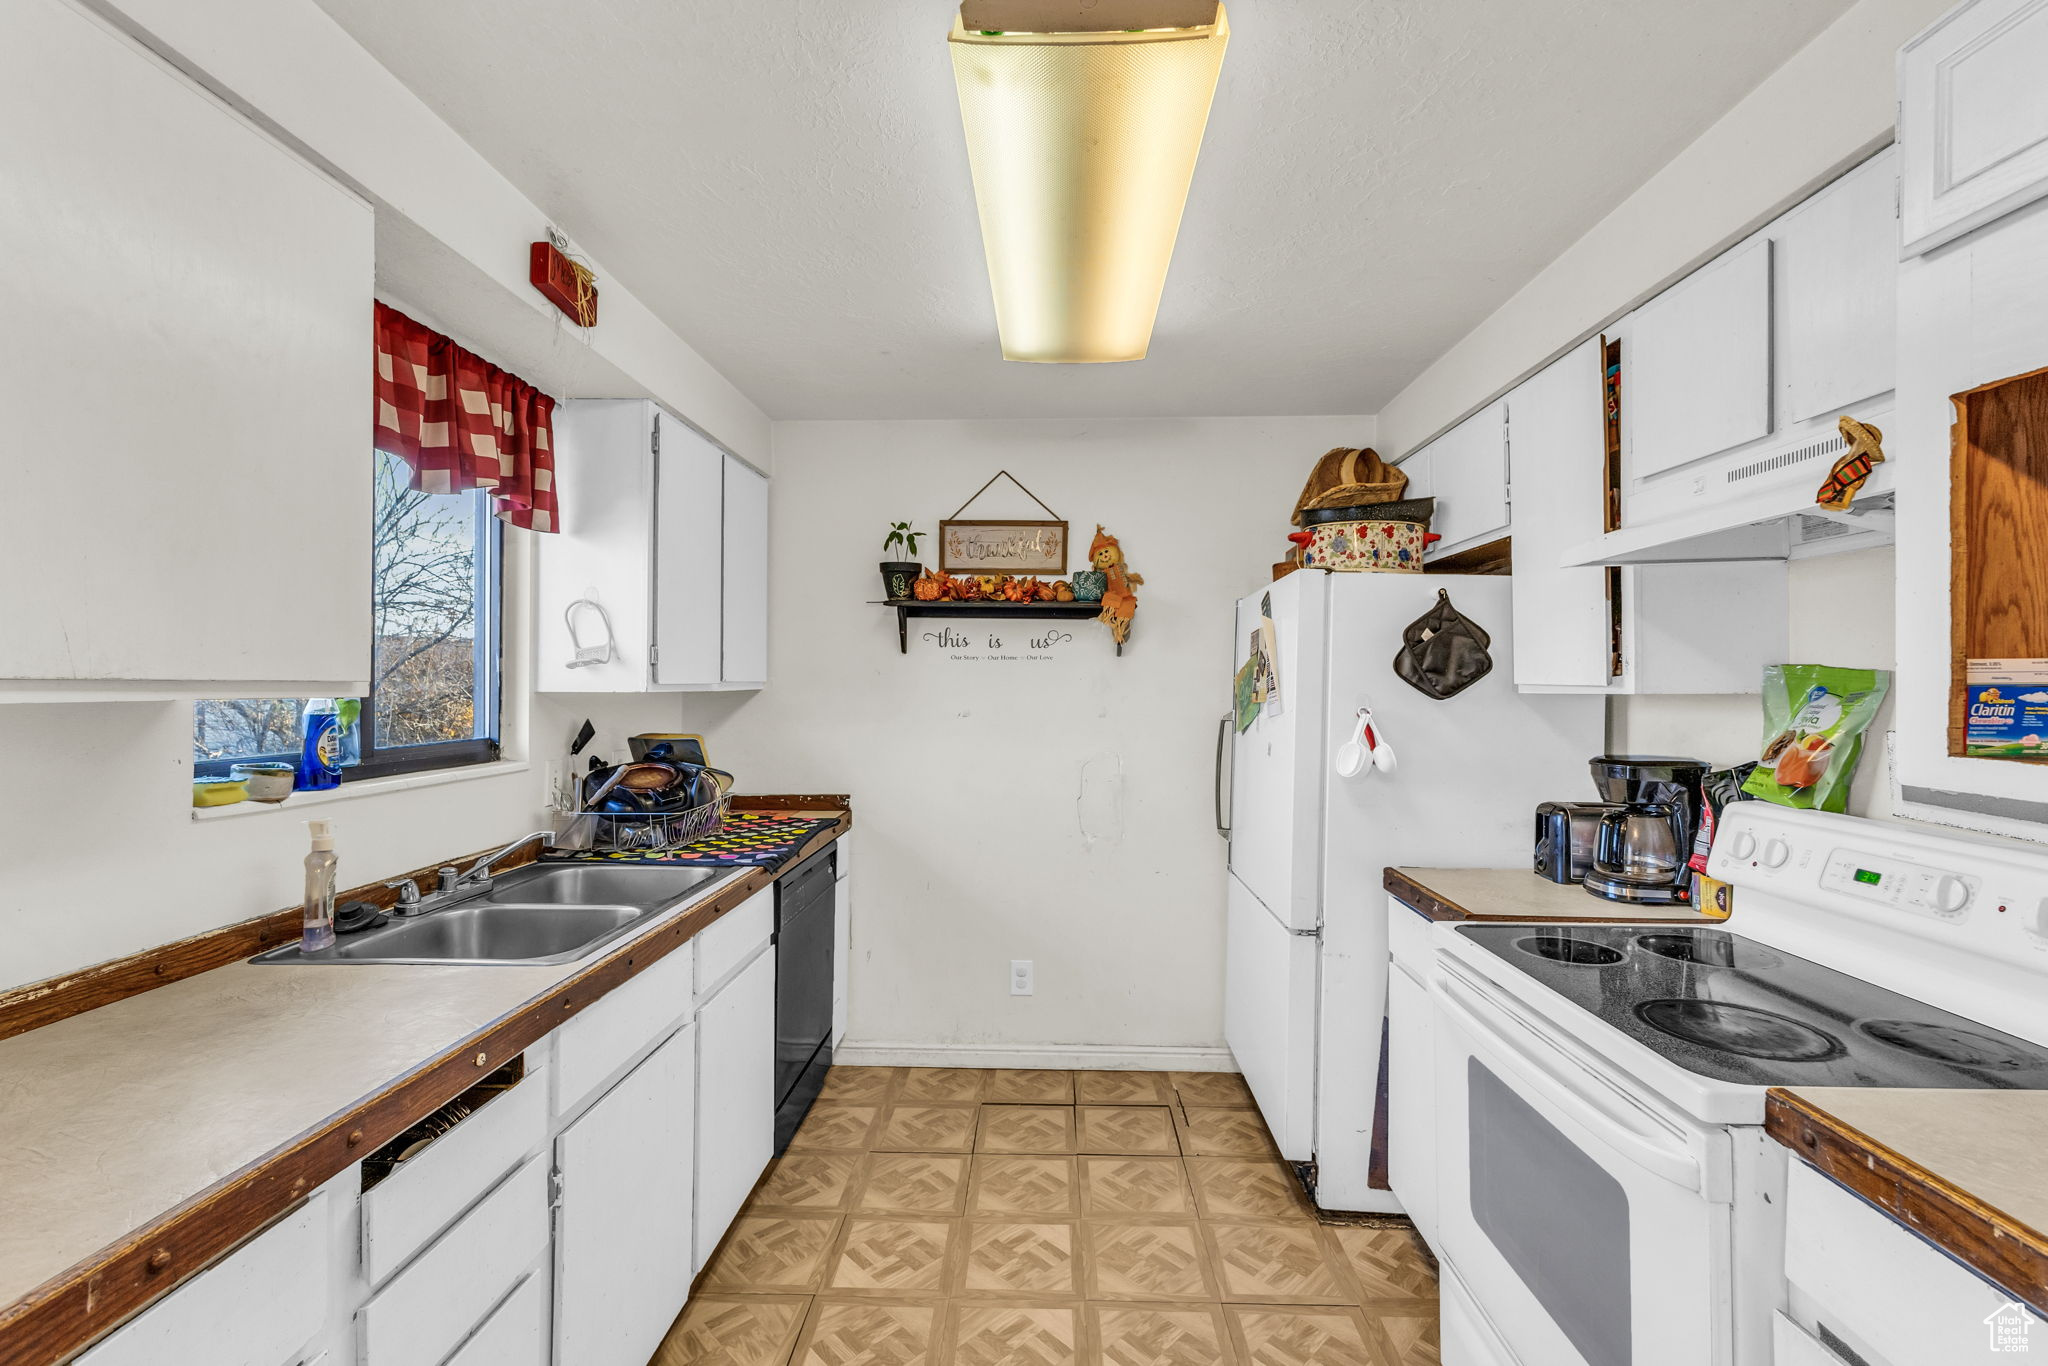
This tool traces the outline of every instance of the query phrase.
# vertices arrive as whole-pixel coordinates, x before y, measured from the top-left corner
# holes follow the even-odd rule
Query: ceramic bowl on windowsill
[[[281,803],[291,796],[295,788],[296,768],[289,763],[273,762],[253,762],[232,765],[230,772],[231,778],[246,781],[248,800],[273,804]]]

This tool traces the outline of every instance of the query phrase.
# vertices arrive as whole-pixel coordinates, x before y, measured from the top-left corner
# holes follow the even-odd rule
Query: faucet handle
[[[422,899],[417,883],[410,877],[386,881],[383,885],[388,888],[395,889],[398,894],[398,913],[405,914],[408,908],[417,907]]]

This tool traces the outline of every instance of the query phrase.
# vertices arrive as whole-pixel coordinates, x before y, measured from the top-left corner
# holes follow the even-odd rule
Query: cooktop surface
[[[1739,1084],[2048,1090],[2048,1049],[1791,954],[1759,945],[1722,930],[1651,925],[1459,925],[1458,932],[1682,1068],[1708,1077]]]

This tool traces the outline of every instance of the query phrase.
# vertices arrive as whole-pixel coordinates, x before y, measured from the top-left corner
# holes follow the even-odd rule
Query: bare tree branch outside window
[[[372,538],[372,679],[377,743],[381,749],[477,738],[479,540],[490,528],[484,493],[428,494],[411,489],[409,468],[401,459],[379,453],[376,467]],[[195,706],[194,760],[272,756],[296,759],[302,738],[300,699],[205,699]],[[480,684],[490,687],[492,662]]]

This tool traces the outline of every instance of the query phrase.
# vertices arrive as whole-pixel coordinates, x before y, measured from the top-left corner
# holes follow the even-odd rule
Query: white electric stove
[[[1432,999],[1438,1155],[1436,1245],[1444,1266],[1445,1366],[1761,1366],[1771,1360],[1771,1318],[1781,1296],[1786,1153],[1762,1133],[1765,1090],[1774,1085],[2048,1089],[2048,854],[1923,833],[1913,829],[1745,801],[1725,812],[1709,870],[1737,888],[1734,917],[1723,926],[1448,924],[1436,927]]]

